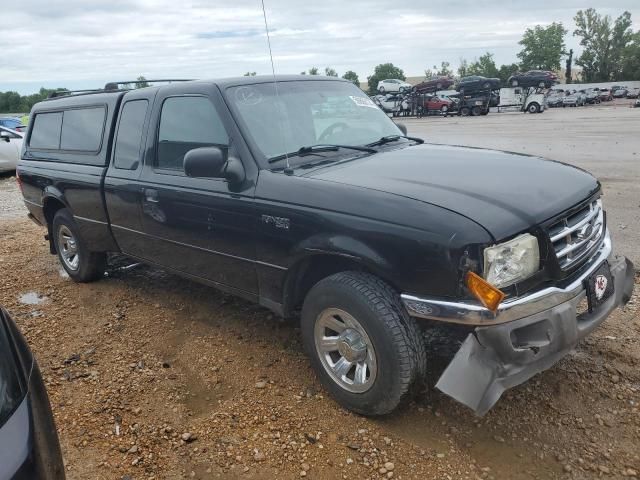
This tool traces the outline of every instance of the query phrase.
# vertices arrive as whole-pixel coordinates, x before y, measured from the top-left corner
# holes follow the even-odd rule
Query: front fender
[[[383,272],[390,269],[391,265],[387,258],[380,252],[363,241],[343,234],[329,233],[321,233],[308,238],[299,243],[292,252],[293,264],[297,263],[310,255],[332,255],[342,257],[360,263],[375,272]]]

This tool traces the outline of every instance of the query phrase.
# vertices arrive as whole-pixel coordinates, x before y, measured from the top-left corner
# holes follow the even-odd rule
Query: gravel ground
[[[282,322],[264,309],[144,265],[125,270],[126,259],[114,258],[105,279],[92,284],[73,284],[64,273],[43,239],[43,230],[26,219],[14,181],[0,177],[0,302],[8,309],[25,334],[38,359],[47,384],[62,443],[68,479],[124,479],[226,478],[253,479],[352,479],[555,479],[638,478],[640,467],[640,276],[632,303],[615,313],[561,363],[505,394],[495,408],[481,419],[434,389],[425,389],[393,415],[377,419],[363,418],[343,410],[324,393],[304,356],[296,324]],[[436,133],[438,122],[494,121],[491,115],[485,119],[424,119],[423,128]],[[436,378],[446,364],[446,358],[430,357],[430,377]],[[636,239],[640,228],[628,223]]]

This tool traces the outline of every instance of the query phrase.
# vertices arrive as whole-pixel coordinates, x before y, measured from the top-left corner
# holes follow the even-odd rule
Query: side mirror
[[[406,137],[407,134],[407,126],[402,123],[396,123],[397,126]]]
[[[230,184],[238,184],[243,182],[246,177],[244,167],[241,161],[237,157],[228,157],[228,149],[214,146],[197,148],[189,151],[185,154],[183,166],[184,164],[185,175],[192,177],[209,178],[226,178]]]
[[[195,177],[220,178],[224,176],[223,168],[227,160],[227,151],[219,147],[201,147],[189,151],[185,154],[183,163],[186,176]]]
[[[0,132],[0,138],[4,140],[6,142],[10,142],[10,139],[13,137],[9,134],[10,133],[3,130],[1,131]]]

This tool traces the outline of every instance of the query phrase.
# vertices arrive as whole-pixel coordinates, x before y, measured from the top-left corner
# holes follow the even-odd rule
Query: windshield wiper
[[[288,157],[297,156],[305,156],[324,152],[337,151],[340,149],[347,149],[371,153],[378,153],[375,149],[364,146],[338,145],[336,144],[317,144],[319,145],[304,146],[293,152],[272,157],[268,159],[268,163],[274,163]]]
[[[424,139],[402,135],[389,135],[380,138],[380,139],[374,142],[370,143],[365,146],[370,147],[378,146],[397,141],[402,138],[417,142],[419,144],[424,143]]]

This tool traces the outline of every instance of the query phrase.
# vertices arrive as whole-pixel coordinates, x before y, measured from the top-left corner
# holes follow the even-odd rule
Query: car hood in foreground
[[[594,177],[582,170],[562,163],[525,155],[492,150],[429,144],[424,144],[405,148],[390,150],[306,172],[308,177],[382,191],[439,206],[466,216],[483,226],[497,241],[537,225],[588,198],[599,190],[600,184]]]

